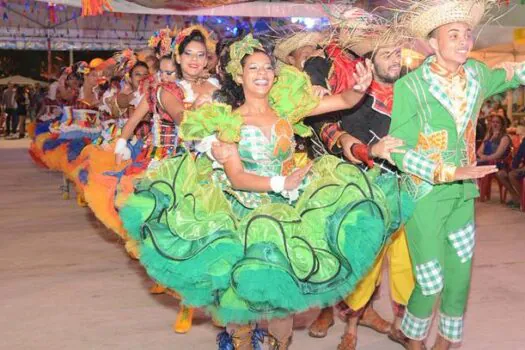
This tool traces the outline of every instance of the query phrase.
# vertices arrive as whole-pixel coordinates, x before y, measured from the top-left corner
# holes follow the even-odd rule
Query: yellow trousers
[[[354,292],[345,299],[345,301],[349,308],[355,311],[362,309],[369,302],[378,286],[381,282],[382,268],[385,257],[390,261],[388,267],[391,297],[395,303],[406,306],[410,297],[415,284],[412,269],[404,227],[403,227],[393,234],[390,242],[383,248],[370,272],[358,284]]]

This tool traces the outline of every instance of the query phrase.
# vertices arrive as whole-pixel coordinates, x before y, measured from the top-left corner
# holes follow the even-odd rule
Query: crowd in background
[[[5,138],[10,139],[17,139],[26,137],[26,122],[35,120],[38,113],[42,108],[47,92],[46,88],[37,84],[33,86],[18,86],[10,82],[6,87],[0,89],[0,107],[0,130]]]
[[[525,126],[518,121],[512,122],[507,113],[507,107],[497,100],[487,100],[482,107],[478,121],[476,131],[476,140],[478,163],[480,165],[496,165],[499,170],[496,176],[498,182],[504,191],[507,191],[510,196],[509,202],[502,198],[502,202],[512,208],[520,208],[520,193],[522,193],[523,181],[525,177]],[[523,107],[518,107],[517,112],[523,110]],[[490,190],[490,182],[488,187]]]

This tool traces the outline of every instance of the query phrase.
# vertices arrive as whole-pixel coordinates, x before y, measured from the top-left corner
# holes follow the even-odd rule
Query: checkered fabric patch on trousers
[[[462,263],[466,262],[472,258],[474,252],[475,242],[475,225],[471,222],[464,227],[448,235],[448,240],[455,249]]]
[[[441,267],[437,259],[432,260],[427,262],[416,266],[416,278],[417,282],[420,286],[423,295],[427,296],[439,293],[443,289],[444,283],[444,279]]]

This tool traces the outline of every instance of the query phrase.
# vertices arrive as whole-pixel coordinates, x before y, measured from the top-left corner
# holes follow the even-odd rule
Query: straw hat
[[[303,31],[305,32],[299,32],[289,36],[277,42],[274,51],[274,56],[281,61],[286,63],[288,56],[294,51],[302,47],[312,45],[310,46],[315,46],[322,43],[324,37],[322,33],[318,32],[310,31],[312,32]]]
[[[375,51],[382,47],[403,46],[406,40],[404,36],[400,33],[387,26],[380,26],[375,28],[371,28],[363,31],[341,32],[339,38],[339,42],[340,46],[349,50],[362,57],[367,54]]]
[[[497,0],[423,0],[419,1],[413,1],[413,4],[403,11],[403,18],[399,21],[404,24],[409,32],[415,37],[426,39],[433,30],[447,24],[460,22],[465,23],[473,27],[479,24],[485,15],[492,7],[497,5]]]
[[[402,46],[405,35],[392,24],[383,18],[357,8],[353,8],[344,12],[337,19],[332,19],[332,23],[338,30],[339,45],[343,48],[348,49],[352,51],[359,56],[363,56],[382,47],[391,46]]]

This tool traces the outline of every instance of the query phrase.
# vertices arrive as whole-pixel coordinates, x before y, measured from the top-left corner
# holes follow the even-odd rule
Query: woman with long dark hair
[[[177,65],[178,79],[178,85],[184,90],[184,101],[186,109],[194,108],[206,102],[211,102],[213,93],[220,87],[218,80],[210,75],[207,69],[208,65],[208,52],[216,50],[212,43],[207,30],[200,26],[192,26],[180,32],[175,39],[176,43],[174,53]]]
[[[146,173],[119,213],[129,234],[140,243],[140,260],[152,278],[179,293],[184,304],[207,309],[217,323],[225,325],[228,331],[219,337],[219,348],[251,349],[261,335],[252,326],[259,320],[269,320],[272,349],[287,349],[292,332],[293,314],[318,306],[332,305],[351,291],[373,263],[385,240],[402,223],[396,179],[390,176],[367,176],[360,169],[331,156],[323,157],[303,168],[296,168],[294,161],[294,133],[306,136],[310,130],[301,122],[304,118],[354,106],[363,96],[371,81],[370,63],[358,66],[355,89],[320,99],[314,96],[309,79],[293,67],[283,67],[277,74],[274,57],[263,43],[249,35],[229,46],[223,63],[225,72],[220,96],[226,103],[207,104],[196,110],[185,112],[179,131],[184,141],[201,141],[197,148],[201,156],[184,153],[161,162],[155,170]],[[224,164],[219,165],[213,154]]]
[[[200,78],[205,72],[207,55],[206,36],[201,29],[189,28],[179,33],[175,39],[174,51],[164,55],[159,60],[160,66],[156,80],[149,79],[143,88],[145,95],[138,104],[122,129],[121,135],[115,144],[114,153],[117,164],[105,164],[106,170],[111,169],[113,173],[92,171],[89,173],[88,184],[85,189],[86,199],[96,216],[105,224],[126,240],[126,248],[131,257],[137,257],[140,253],[136,248],[135,241],[130,239],[118,216],[117,199],[125,198],[133,192],[132,180],[142,176],[146,169],[155,167],[166,158],[173,157],[179,153],[183,146],[178,135],[178,129],[184,110],[209,100],[211,95],[216,88],[217,81],[210,78]],[[150,116],[151,135],[145,141],[142,150],[128,141],[134,134],[141,123]],[[174,326],[175,332],[184,333],[190,329],[192,322],[192,309],[182,307]],[[154,288],[152,292],[163,292],[164,288]],[[135,152],[134,162],[128,161]],[[166,47],[166,40],[162,40],[162,47]],[[188,144],[185,146],[191,149],[192,145]],[[108,212],[107,207],[112,208]]]
[[[69,170],[69,177],[74,181],[78,193],[82,194],[82,198],[79,198],[79,204],[85,205],[83,195],[88,185],[89,172],[100,174],[112,168],[109,165],[114,158],[112,157],[111,144],[119,137],[121,128],[126,122],[128,118],[143,97],[140,87],[142,81],[148,77],[148,67],[144,62],[136,61],[135,56],[123,57],[123,52],[113,56],[120,62],[115,71],[116,75],[111,79],[112,85],[103,95],[98,109],[101,113],[101,129],[100,137],[82,150],[77,162]],[[143,141],[148,135],[148,128],[141,128],[139,135],[134,134]],[[120,88],[122,74],[129,77],[125,78],[125,88]],[[110,215],[111,211],[106,211],[106,215]],[[92,206],[97,204],[92,202]]]

